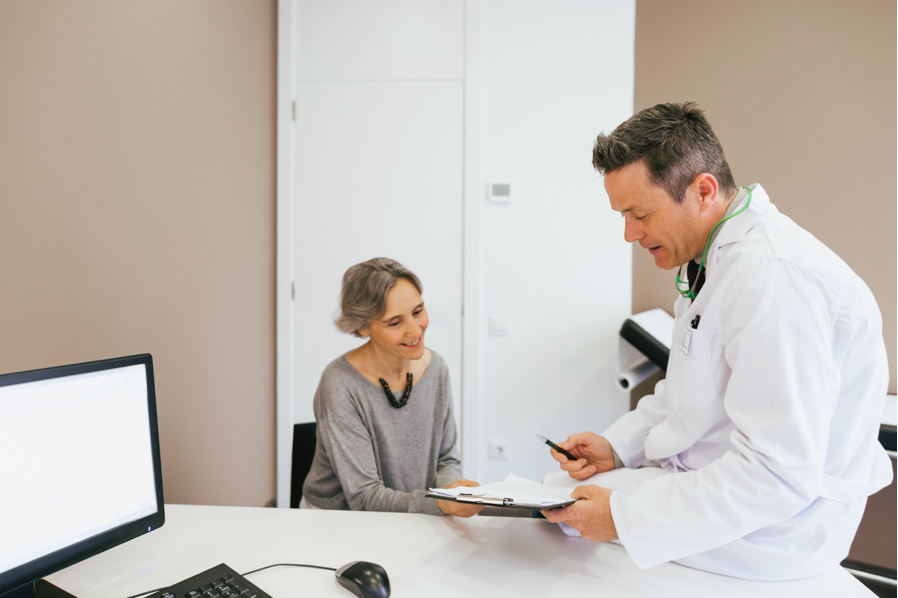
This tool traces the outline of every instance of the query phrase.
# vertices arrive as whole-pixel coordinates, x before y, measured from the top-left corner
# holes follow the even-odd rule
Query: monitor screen
[[[25,585],[64,567],[161,526],[164,519],[152,359],[149,355],[137,356],[0,376],[0,563],[0,593]]]

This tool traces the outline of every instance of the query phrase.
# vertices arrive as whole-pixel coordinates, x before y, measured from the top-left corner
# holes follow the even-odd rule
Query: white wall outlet
[[[509,316],[491,316],[488,318],[489,334],[492,336],[509,336],[511,332],[511,322]]]
[[[488,189],[488,198],[491,203],[509,203],[512,201],[511,184],[506,182],[502,183],[497,182],[493,183],[490,183]]]
[[[489,440],[489,458],[492,460],[508,460],[508,442],[505,440],[494,440]]]

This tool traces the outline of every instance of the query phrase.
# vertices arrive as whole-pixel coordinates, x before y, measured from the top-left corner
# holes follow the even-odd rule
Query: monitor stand
[[[76,598],[76,597],[55,585],[43,579],[40,579],[31,584],[22,587],[6,593],[0,594],[0,598]]]

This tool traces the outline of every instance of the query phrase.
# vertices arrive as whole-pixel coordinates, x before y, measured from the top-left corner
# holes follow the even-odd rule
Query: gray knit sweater
[[[314,460],[303,487],[303,495],[309,503],[320,508],[441,514],[437,501],[423,495],[427,488],[443,486],[461,477],[449,376],[445,361],[432,350],[432,359],[421,379],[415,381],[408,403],[400,409],[392,407],[383,390],[366,379],[342,356],[331,362],[324,371],[314,398],[314,411],[317,423],[317,442]],[[393,389],[397,399],[404,389]]]

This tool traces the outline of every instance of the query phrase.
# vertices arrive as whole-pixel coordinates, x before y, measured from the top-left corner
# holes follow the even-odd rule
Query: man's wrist
[[[625,465],[614,448],[613,446],[611,447],[614,463],[614,469],[621,469],[625,467]]]

